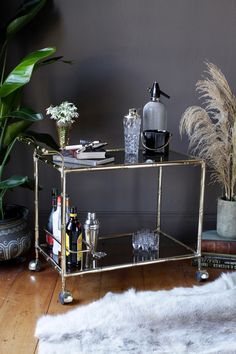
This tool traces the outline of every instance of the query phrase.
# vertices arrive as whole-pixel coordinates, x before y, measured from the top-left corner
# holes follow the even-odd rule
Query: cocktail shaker
[[[92,212],[88,212],[87,217],[87,218],[84,224],[85,240],[88,245],[89,245],[93,252],[96,252],[97,248],[98,237],[99,231],[99,225],[100,225],[99,221],[96,217],[96,213]]]

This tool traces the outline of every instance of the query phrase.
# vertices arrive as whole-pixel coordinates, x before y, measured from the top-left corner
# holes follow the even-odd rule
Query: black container
[[[162,155],[167,156],[169,152],[169,144],[171,136],[170,132],[166,131],[154,130],[146,130],[142,132],[141,137],[142,146],[143,146],[145,150],[144,149],[145,154],[149,156]]]

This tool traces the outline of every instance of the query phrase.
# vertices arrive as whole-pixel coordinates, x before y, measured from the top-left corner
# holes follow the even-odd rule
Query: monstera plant
[[[26,213],[25,208],[11,208],[4,202],[7,190],[20,186],[29,187],[32,185],[32,181],[26,176],[22,176],[15,174],[11,176],[6,176],[6,166],[10,158],[10,154],[14,153],[14,149],[19,138],[25,138],[30,137],[52,146],[56,147],[53,139],[47,134],[39,134],[29,130],[33,123],[38,122],[44,118],[41,113],[34,112],[31,108],[27,108],[22,105],[21,98],[22,89],[29,83],[35,70],[44,65],[52,63],[62,58],[58,57],[47,58],[55,52],[55,48],[51,47],[38,50],[25,56],[15,68],[7,74],[7,53],[8,43],[18,31],[34,18],[45,4],[46,0],[29,0],[23,2],[16,16],[6,27],[4,31],[5,35],[2,41],[2,46],[0,54],[0,127],[0,260],[12,258],[17,256],[21,253],[21,249],[29,246],[28,237],[29,232],[26,229],[24,218]],[[4,239],[5,235],[13,236],[18,240],[15,244],[11,239]]]

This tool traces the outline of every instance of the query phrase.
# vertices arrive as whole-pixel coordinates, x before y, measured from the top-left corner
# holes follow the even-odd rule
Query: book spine
[[[226,241],[208,240],[202,240],[201,245],[202,252],[220,253],[227,254],[236,254],[236,241]]]
[[[225,264],[213,263],[203,262],[202,260],[201,265],[202,267],[207,268],[224,269],[232,270],[236,270],[236,264]],[[197,266],[197,262],[194,261],[193,264],[193,266]]]
[[[236,264],[236,257],[234,258],[225,257],[217,256],[218,255],[214,256],[209,256],[209,255],[207,256],[202,256],[202,261],[204,261],[208,263],[212,263],[225,264]]]
[[[204,267],[215,268],[232,269],[236,269],[236,259],[235,261],[219,259],[213,259],[209,257],[205,258],[206,257],[202,257],[201,260],[201,266]],[[192,262],[193,265],[196,266],[198,265],[197,259],[194,259]]]

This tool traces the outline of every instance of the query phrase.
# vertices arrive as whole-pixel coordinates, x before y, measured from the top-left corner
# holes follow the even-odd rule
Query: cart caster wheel
[[[37,272],[41,270],[41,265],[39,261],[37,260],[34,260],[30,261],[30,262],[28,266],[28,269],[31,271],[35,271]]]
[[[66,292],[60,292],[59,295],[59,300],[62,305],[70,303],[74,300],[73,299],[72,294],[68,291],[64,291]]]
[[[207,271],[205,270],[200,270],[195,272],[197,273],[195,274],[196,280],[200,282],[201,281],[207,280],[209,277],[209,275]]]

